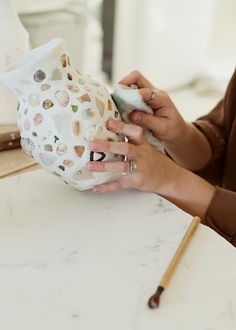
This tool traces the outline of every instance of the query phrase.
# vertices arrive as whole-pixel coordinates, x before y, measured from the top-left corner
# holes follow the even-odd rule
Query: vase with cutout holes
[[[99,173],[91,173],[86,170],[86,162],[91,161],[117,161],[122,157],[111,153],[94,153],[89,148],[89,140],[94,139],[117,141],[121,141],[122,137],[106,129],[107,118],[120,119],[119,113],[112,99],[105,86],[86,75],[80,73],[72,64],[65,44],[62,39],[58,38],[29,52],[18,59],[15,63],[8,67],[5,73],[1,76],[1,80],[18,95],[18,124],[21,136],[21,144],[24,151],[31,156],[49,172],[55,175],[79,190],[86,190],[91,188],[95,185],[110,181],[119,177],[122,174],[105,172]]]

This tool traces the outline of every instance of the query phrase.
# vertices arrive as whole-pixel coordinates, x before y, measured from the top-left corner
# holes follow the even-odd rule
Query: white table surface
[[[101,195],[97,195],[91,192],[79,192],[41,170],[34,172],[0,180],[0,330],[152,330],[156,329],[171,330],[231,330],[236,329],[236,249],[207,227],[200,225],[192,240],[167,289],[162,295],[160,309],[151,311],[146,304],[149,297],[154,291],[190,221],[191,217],[167,202],[153,194],[130,191]]]

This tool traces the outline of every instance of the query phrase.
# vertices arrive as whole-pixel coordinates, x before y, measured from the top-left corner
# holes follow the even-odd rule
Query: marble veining
[[[179,329],[183,330],[218,329],[231,330],[236,328],[236,255],[233,247],[207,227],[200,225],[193,239],[162,298],[160,310],[148,310],[147,303],[149,296],[154,292],[159,281],[185,232],[191,217],[157,195],[133,191],[118,192],[104,195],[96,195],[89,191],[80,193],[42,170],[5,179],[0,181],[0,314],[0,329],[9,330],[75,330],[79,329],[114,330],[126,329],[133,330]]]

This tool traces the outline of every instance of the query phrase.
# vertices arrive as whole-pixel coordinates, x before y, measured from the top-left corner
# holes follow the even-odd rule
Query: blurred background
[[[73,61],[80,71],[91,74],[97,78],[107,83],[110,89],[125,75],[133,69],[137,69],[141,71],[154,83],[160,88],[168,90],[185,118],[191,120],[211,109],[218,99],[222,97],[228,81],[234,70],[236,57],[236,0],[49,0],[13,0],[21,21],[28,32],[30,37],[30,47],[35,47],[55,37],[59,36],[65,39]]]
[[[50,40],[55,37],[60,37],[64,38],[74,63],[81,72],[88,73],[98,80],[105,82],[110,92],[121,78],[132,70],[138,69],[159,88],[167,90],[185,119],[191,121],[210,111],[223,96],[228,82],[235,68],[236,52],[236,0],[0,0],[0,73],[21,54]],[[0,83],[0,178],[21,171],[38,168],[34,160],[26,156],[20,148],[20,133],[16,124],[17,112],[17,96],[10,91],[7,87]]]

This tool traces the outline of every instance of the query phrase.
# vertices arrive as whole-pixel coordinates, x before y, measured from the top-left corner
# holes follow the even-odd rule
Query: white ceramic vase
[[[115,173],[89,173],[85,167],[88,161],[117,160],[121,157],[110,153],[96,153],[89,151],[89,139],[106,139],[114,141],[121,141],[120,137],[106,129],[106,122],[108,118],[120,119],[119,113],[110,95],[104,86],[86,75],[81,74],[71,63],[66,47],[62,39],[57,38],[42,46],[20,57],[18,61],[9,67],[5,73],[1,76],[1,80],[18,94],[19,99],[18,112],[18,125],[20,130],[22,147],[26,153],[30,155],[48,171],[63,179],[67,183],[80,190],[91,189],[94,185],[106,182],[119,176]]]
[[[16,11],[13,5],[12,0],[0,0],[0,28],[1,32],[0,37],[0,72],[1,72],[18,57],[28,50],[29,40],[28,34],[19,19]],[[10,91],[4,85],[0,84],[0,124],[11,124],[16,123],[17,115],[17,97]]]

